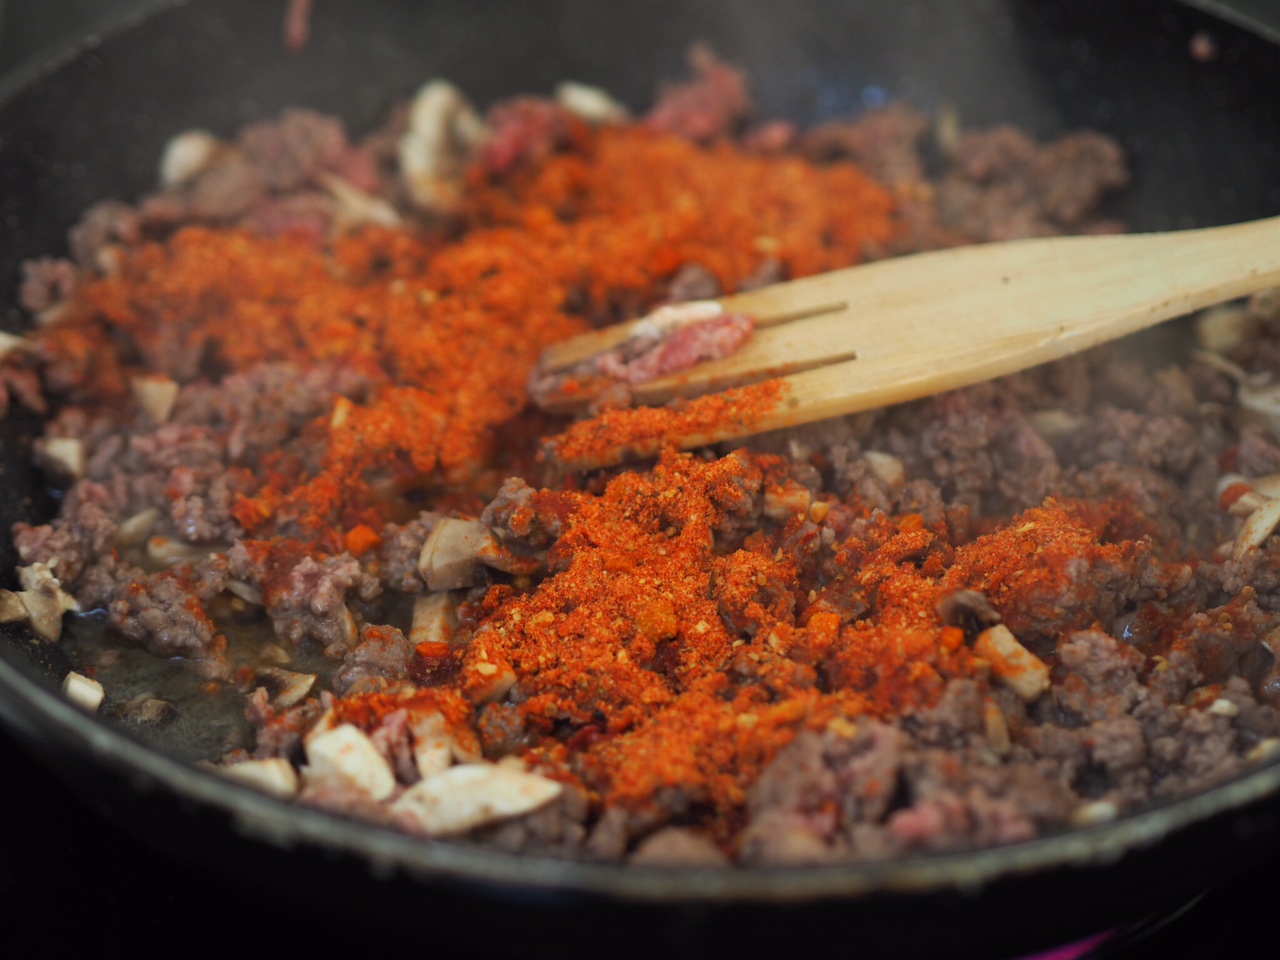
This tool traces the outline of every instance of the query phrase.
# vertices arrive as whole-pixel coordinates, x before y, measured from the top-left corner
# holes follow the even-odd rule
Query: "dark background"
[[[146,950],[199,942],[213,950],[284,944],[295,950],[323,945],[331,951],[359,946],[430,948],[430,932],[414,943],[398,943],[375,931],[327,928],[319,930],[275,918],[276,931],[267,941],[251,920],[264,914],[262,893],[251,885],[191,870],[115,829],[23,752],[0,730],[0,909],[11,937],[20,928],[54,942],[99,946],[115,941]],[[1134,928],[1102,948],[1098,956],[1171,957],[1214,957],[1257,952],[1259,943],[1270,943],[1271,915],[1280,901],[1280,862],[1271,862],[1188,903],[1173,903],[1160,917],[1134,918]],[[153,4],[155,0],[0,0],[0,78],[22,63],[55,58],[74,38],[86,36]],[[1228,4],[1207,2],[1196,4],[1261,24],[1280,40],[1280,0],[1244,0]]]

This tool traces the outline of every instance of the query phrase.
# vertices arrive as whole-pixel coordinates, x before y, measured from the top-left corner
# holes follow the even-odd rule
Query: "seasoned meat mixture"
[[[35,329],[2,341],[4,399],[48,414],[35,456],[64,494],[56,518],[14,528],[21,589],[0,593],[0,614],[57,643],[68,617],[100,624],[107,651],[81,668],[105,683],[104,710],[135,724],[172,722],[193,704],[115,695],[107,666],[136,649],[181,661],[205,697],[235,695],[247,731],[208,758],[226,775],[307,805],[504,850],[653,865],[807,864],[871,860],[1016,842],[1101,821],[1210,786],[1277,755],[1280,694],[1280,411],[1269,375],[1280,355],[1280,298],[1260,297],[1201,318],[1201,350],[1170,366],[1138,362],[1122,345],[928,400],[761,438],[741,448],[673,450],[618,468],[568,471],[556,456],[610,441],[620,417],[698,424],[770,402],[769,385],[637,413],[628,389],[653,373],[730,351],[752,333],[749,316],[692,326],[668,343],[615,350],[597,366],[616,381],[577,424],[530,403],[530,380],[542,348],[572,335],[665,306],[912,251],[983,240],[1121,229],[1103,211],[1129,174],[1113,140],[1084,130],[1043,143],[1012,127],[966,131],[940,145],[946,169],[926,180],[930,120],[901,104],[807,131],[754,118],[746,76],[700,48],[690,56],[691,76],[637,118],[602,91],[574,84],[478,110],[447,81],[431,81],[368,138],[354,143],[339,120],[298,109],[225,139],[197,130],[175,136],[160,163],[160,190],[134,203],[103,200],[71,231],[66,256],[29,262],[21,292]]]

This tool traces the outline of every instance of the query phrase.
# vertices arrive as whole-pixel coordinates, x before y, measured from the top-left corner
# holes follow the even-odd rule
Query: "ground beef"
[[[439,514],[424,511],[416,518],[403,525],[385,524],[381,532],[382,543],[379,553],[379,576],[388,589],[409,593],[421,593],[425,586],[418,568],[418,563],[422,548],[427,538],[439,519]]]
[[[409,658],[414,649],[401,631],[393,627],[365,624],[360,630],[360,642],[345,654],[342,666],[333,679],[333,690],[340,696],[355,693],[373,692],[385,688],[389,682],[404,678]]]
[[[978,240],[1006,240],[1079,230],[1107,193],[1124,185],[1129,179],[1122,151],[1114,141],[1100,134],[1083,132],[1068,135],[1051,144],[1039,147],[1025,134],[1011,127],[998,127],[989,131],[963,133],[953,151],[951,171],[938,186],[937,205],[940,222]]]
[[[320,644],[331,659],[340,659],[357,643],[357,628],[346,602],[349,592],[355,599],[372,600],[381,590],[378,580],[362,570],[358,561],[346,554],[321,560],[306,556],[281,576],[264,585],[267,570],[252,558],[240,541],[228,552],[229,573],[240,580],[264,586],[265,607],[277,635],[295,645],[307,640]]]
[[[200,603],[198,596],[178,573],[163,572],[146,576],[129,584],[108,605],[108,626],[129,640],[142,646],[157,656],[182,656],[198,664],[207,676],[226,676],[228,669],[223,659],[226,640],[217,630]]]

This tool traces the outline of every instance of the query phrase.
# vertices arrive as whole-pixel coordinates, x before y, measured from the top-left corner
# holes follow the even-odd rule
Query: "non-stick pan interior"
[[[1133,157],[1134,187],[1113,211],[1137,228],[1157,229],[1226,222],[1280,213],[1280,111],[1270,101],[1280,79],[1280,52],[1254,36],[1174,4],[1082,2],[747,2],[699,0],[613,4],[585,1],[316,3],[311,44],[296,56],[281,49],[279,5],[253,0],[175,6],[6,91],[0,110],[0,304],[12,305],[22,259],[63,250],[63,233],[87,204],[104,197],[133,198],[152,186],[158,153],[172,134],[195,126],[221,133],[296,104],[338,114],[359,133],[430,76],[449,77],[480,104],[521,91],[548,91],[562,78],[601,85],[638,109],[650,101],[659,80],[681,76],[686,47],[697,40],[750,70],[760,114],[811,123],[900,98],[928,110],[954,109],[965,124],[1017,123],[1043,136],[1086,125],[1117,135]],[[261,879],[313,906],[359,903],[385,923],[410,924],[426,910],[482,918],[496,910],[528,936],[527,952],[557,955],[629,931],[612,953],[638,953],[673,944],[693,950],[792,946],[856,928],[862,949],[919,952],[962,938],[1007,953],[1090,932],[1227,875],[1280,846],[1274,767],[1211,794],[1105,828],[1018,848],[909,864],[816,871],[749,871],[712,875],[575,866],[424,845],[316,813],[286,808],[165,760],[60,703],[52,694],[65,665],[58,652],[10,632],[0,666],[1,713],[59,772],[154,842],[208,868]],[[0,521],[46,516],[53,505],[40,476],[25,466],[31,423],[18,416],[0,428],[6,485]],[[1191,40],[1201,30],[1214,39],[1213,57],[1193,56]],[[17,560],[4,537],[0,567],[9,571]],[[10,307],[9,326],[24,322]]]

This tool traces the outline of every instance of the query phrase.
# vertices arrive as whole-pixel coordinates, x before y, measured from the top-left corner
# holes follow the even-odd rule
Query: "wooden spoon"
[[[756,331],[736,353],[631,387],[637,402],[651,404],[774,377],[784,377],[786,403],[760,417],[741,420],[692,436],[663,438],[686,447],[792,426],[927,396],[1007,374],[1084,350],[1174,317],[1280,285],[1280,219],[1276,218],[1233,225],[1164,233],[1042,238],[962,247],[885,260],[721,298],[692,309],[692,314],[744,313],[756,318]],[[666,319],[659,314],[580,336],[549,347],[541,356],[540,375],[570,370]],[[537,399],[544,408],[563,411],[588,402],[592,393],[552,390]]]

